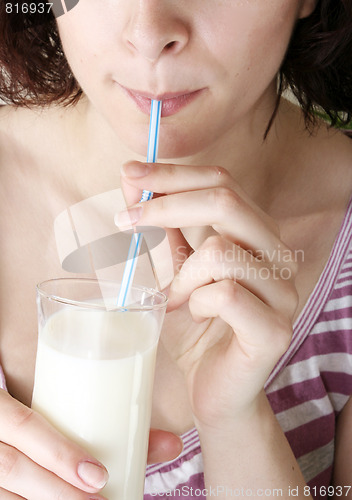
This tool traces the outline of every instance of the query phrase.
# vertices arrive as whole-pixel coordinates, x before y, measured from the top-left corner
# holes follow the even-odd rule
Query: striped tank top
[[[266,394],[274,412],[289,442],[313,497],[326,499],[324,492],[331,482],[334,453],[334,442],[336,419],[352,393],[352,200],[351,200],[333,248],[321,276],[304,308],[294,324],[292,341],[289,348],[274,368],[265,385]],[[202,456],[197,430],[193,429],[183,435],[184,449],[178,458],[170,462],[147,466],[144,500],[171,498],[175,500],[195,498],[205,500]],[[236,495],[237,492],[229,491],[229,495]]]

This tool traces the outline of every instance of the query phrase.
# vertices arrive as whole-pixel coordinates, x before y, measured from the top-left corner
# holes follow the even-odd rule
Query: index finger
[[[127,205],[131,205],[138,202],[141,194],[144,189],[155,193],[174,194],[189,191],[199,190],[220,187],[225,187],[234,191],[255,213],[261,217],[263,221],[274,229],[271,218],[256,204],[240,186],[225,168],[219,166],[209,165],[178,165],[165,163],[142,163],[135,161],[129,161],[122,166],[121,171],[121,181],[126,198]],[[140,174],[145,169],[144,175]]]

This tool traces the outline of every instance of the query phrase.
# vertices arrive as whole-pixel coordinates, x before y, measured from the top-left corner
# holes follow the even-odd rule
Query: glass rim
[[[95,278],[66,278],[53,278],[42,281],[36,285],[36,289],[37,295],[52,301],[59,303],[86,309],[96,309],[106,311],[108,309],[104,305],[99,304],[89,303],[85,300],[79,300],[69,299],[60,295],[59,293],[55,293],[43,290],[46,285],[57,283],[68,283],[79,282],[87,284],[91,283],[100,286],[100,283],[115,285],[120,285],[119,282],[111,280],[102,280]],[[149,287],[138,285],[132,285],[131,289],[139,290],[149,294],[151,296],[157,297],[160,299],[160,303],[149,305],[134,305],[116,306],[108,310],[110,312],[126,311],[150,311],[164,308],[167,304],[168,298],[164,293]]]

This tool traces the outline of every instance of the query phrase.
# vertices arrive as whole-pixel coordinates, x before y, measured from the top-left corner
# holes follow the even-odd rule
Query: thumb
[[[127,207],[135,204],[139,202],[141,198],[142,194],[142,190],[133,186],[129,184],[125,181],[123,176],[120,177],[121,182],[121,186],[125,199],[125,200]]]
[[[171,251],[173,264],[174,273],[177,274],[180,270],[183,264],[187,259],[193,252],[193,248],[191,247],[180,229],[173,229],[167,228],[166,232]]]
[[[167,239],[156,247],[150,250],[150,253],[162,291],[169,286],[174,276],[178,273],[186,259],[193,253],[193,249],[189,244],[180,229],[170,228],[165,228]],[[127,183],[121,175],[121,185],[127,206],[134,205],[140,201],[142,194],[142,190]],[[164,195],[156,192],[152,197],[156,198]]]
[[[181,438],[174,434],[170,432],[156,429],[151,429],[149,437],[148,464],[169,461],[177,457],[182,451],[183,447],[183,443]]]
[[[193,251],[192,247],[187,242],[180,229],[170,228],[165,228],[166,237],[156,246],[148,246],[149,250],[149,255],[154,269],[154,273],[158,281],[158,288],[166,293],[174,278],[181,268],[184,262]]]

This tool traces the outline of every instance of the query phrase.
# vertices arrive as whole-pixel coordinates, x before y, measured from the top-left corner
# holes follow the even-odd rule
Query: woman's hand
[[[41,416],[16,400],[3,390],[0,390],[0,496],[1,500],[13,500],[23,498],[30,500],[73,500],[104,499],[96,493],[104,486],[108,478],[107,470],[83,449],[63,436]],[[155,430],[150,433],[150,460],[157,462],[174,458],[182,449],[179,438],[169,433]]]
[[[119,227],[132,223],[143,226],[166,227],[177,273],[170,287],[169,307],[162,340],[185,374],[194,416],[199,425],[215,428],[239,416],[249,415],[257,407],[265,381],[277,361],[287,348],[291,339],[293,315],[297,306],[297,294],[294,284],[296,267],[291,250],[281,241],[276,223],[249,199],[226,170],[218,167],[188,166],[157,164],[153,165],[131,162],[123,166],[122,183],[128,205],[136,204],[117,217]],[[217,233],[204,241],[194,252],[178,228],[194,227],[211,226]],[[153,200],[138,205],[142,189],[146,189],[158,194]]]

